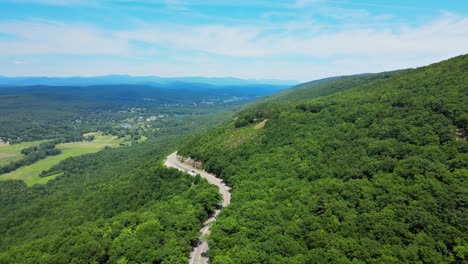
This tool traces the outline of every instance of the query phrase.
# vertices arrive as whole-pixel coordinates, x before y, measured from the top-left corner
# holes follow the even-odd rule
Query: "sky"
[[[305,81],[340,75],[375,72],[422,66],[459,55],[468,53],[468,0],[388,0],[235,0],[142,0],[138,1],[124,0],[0,0],[0,76],[94,76],[114,74],[173,77],[187,76],[232,77],[255,79],[275,79]]]

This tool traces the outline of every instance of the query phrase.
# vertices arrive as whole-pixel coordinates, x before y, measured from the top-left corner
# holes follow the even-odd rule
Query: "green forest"
[[[244,263],[468,263],[468,54],[425,67],[386,73],[334,78],[320,82],[308,83],[263,99],[246,107],[224,125],[194,137],[185,143],[178,153],[203,162],[207,170],[221,176],[232,188],[232,204],[223,210],[211,229],[209,258],[212,264]]]
[[[119,105],[114,102],[106,104],[102,99],[90,100],[80,99],[73,103],[68,103],[55,98],[53,92],[37,96],[17,92],[16,98],[3,105],[1,110],[12,115],[2,116],[1,121],[13,125],[0,127],[1,135],[17,134],[23,139],[51,139],[45,141],[25,142],[24,147],[18,150],[20,155],[0,168],[1,173],[28,166],[52,155],[60,154],[59,143],[78,140],[90,141],[73,143],[79,148],[81,144],[88,148],[94,144],[100,148],[103,143],[93,136],[100,133],[83,134],[106,126],[119,127],[121,116],[147,115],[165,111],[165,118],[150,123],[159,129],[145,131],[148,138],[143,142],[120,148],[108,147],[96,153],[76,156],[64,160],[39,176],[59,175],[45,184],[36,184],[31,187],[21,180],[0,180],[0,263],[186,263],[193,244],[198,241],[198,231],[203,223],[214,210],[220,199],[217,189],[206,182],[171,169],[163,167],[162,160],[191,134],[219,124],[231,115],[241,102],[225,105],[204,106],[198,107],[192,103],[184,107],[151,102],[152,106],[136,104]],[[67,122],[75,115],[81,115],[81,120],[96,120],[89,123],[84,122],[69,132]],[[13,119],[32,118],[27,114],[33,112],[34,123],[17,123]],[[39,100],[30,105],[21,99],[32,96]],[[15,111],[15,101],[24,108]],[[0,97],[6,98],[11,96],[0,91]],[[122,114],[116,110],[132,108]],[[78,135],[78,139],[66,138],[74,134]],[[119,130],[128,134],[133,130]],[[169,115],[176,113],[181,117]],[[64,131],[59,127],[62,123]]]
[[[64,174],[45,185],[35,185],[29,189],[23,181],[0,181],[0,263],[186,263],[191,244],[198,238],[198,229],[215,207],[220,198],[216,188],[205,181],[197,181],[188,175],[162,167],[162,160],[169,150],[174,149],[183,137],[179,136],[165,136],[126,148],[107,149],[98,153],[67,159],[61,167]]]

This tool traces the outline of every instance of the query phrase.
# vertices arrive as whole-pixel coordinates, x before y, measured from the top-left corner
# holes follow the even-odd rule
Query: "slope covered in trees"
[[[35,185],[29,189],[23,181],[0,181],[0,263],[186,263],[193,243],[198,237],[198,230],[214,209],[220,198],[216,188],[205,181],[200,181],[185,174],[162,166],[162,159],[179,144],[187,133],[201,129],[201,124],[189,122],[185,126],[168,128],[169,135],[161,134],[157,137],[127,148],[110,148],[94,154],[86,155],[65,160],[54,169],[61,171],[62,175],[44,185]],[[215,122],[227,114],[222,112],[218,117],[211,116],[198,120],[202,123]]]
[[[389,73],[348,77],[329,80],[300,87],[247,107],[232,120],[223,126],[198,136],[187,142],[179,153],[203,161],[206,169],[224,178],[233,189],[231,206],[224,209],[212,229],[209,252],[211,264],[234,263],[465,263],[468,259],[468,144],[467,140],[468,115],[468,56],[464,55],[425,67]],[[263,127],[256,124],[267,120]]]

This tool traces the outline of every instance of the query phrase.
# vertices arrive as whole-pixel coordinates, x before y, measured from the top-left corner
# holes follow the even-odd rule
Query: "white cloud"
[[[183,50],[188,50],[225,56],[265,58],[279,56],[307,56],[324,58],[338,56],[375,56],[383,54],[390,54],[389,59],[396,54],[412,56],[410,55],[461,53],[468,51],[468,19],[452,16],[448,16],[419,27],[406,27],[399,30],[380,30],[356,27],[334,32],[318,31],[311,26],[311,33],[303,28],[299,31],[289,32],[286,24],[275,33],[263,34],[269,31],[272,27],[238,26],[224,26],[218,25],[181,27],[165,29],[164,27],[149,27],[145,29],[122,32],[118,34],[120,38],[140,40],[155,44]]]
[[[13,60],[13,64],[18,65],[29,65],[33,63],[31,61],[21,60],[15,60],[14,62]]]
[[[6,40],[0,40],[0,50],[2,50],[2,55],[18,55],[41,54],[106,54],[123,55],[128,53],[128,44],[126,40],[116,38],[109,32],[86,26],[72,25],[54,22],[49,22],[42,21],[38,22],[6,22],[0,23],[0,33],[13,35],[17,38]]]
[[[446,14],[441,17],[423,25],[410,27],[390,28],[356,25],[330,29],[327,25],[308,20],[287,21],[281,24],[277,23],[235,26],[221,25],[187,25],[161,24],[147,25],[131,30],[107,30],[93,26],[68,24],[48,21],[14,22],[0,23],[0,33],[14,35],[18,37],[0,40],[0,58],[9,57],[9,63],[16,57],[46,56],[53,54],[69,54],[78,55],[85,54],[111,56],[111,60],[95,59],[79,61],[63,61],[68,66],[58,65],[48,65],[39,69],[27,64],[15,63],[25,69],[22,74],[40,72],[45,75],[93,75],[119,73],[125,74],[178,76],[187,75],[234,76],[250,78],[279,78],[305,80],[337,75],[379,71],[418,66],[468,52],[468,18]],[[1,74],[17,75],[14,71],[0,62]],[[133,44],[136,40],[151,46],[145,50]],[[16,59],[19,63],[24,60]],[[317,61],[325,62],[320,65]]]

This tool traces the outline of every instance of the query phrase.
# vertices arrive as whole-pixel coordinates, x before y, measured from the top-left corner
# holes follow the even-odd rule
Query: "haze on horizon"
[[[0,51],[0,75],[9,76],[94,76],[114,74],[173,77],[187,76],[232,77],[252,79],[290,79],[304,81],[332,76],[391,70],[421,66],[468,52],[468,2],[460,0],[448,1],[363,1],[301,0],[273,1],[244,1],[228,2],[217,0],[198,1],[176,0],[154,1],[145,0],[141,1],[116,0],[108,1],[73,0],[5,0],[0,3]]]

